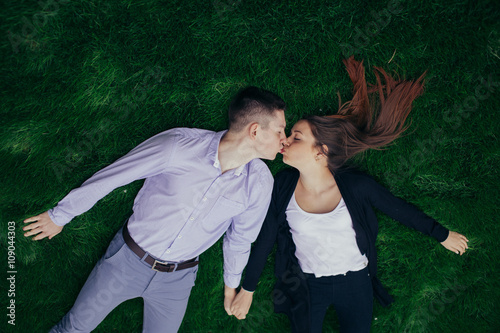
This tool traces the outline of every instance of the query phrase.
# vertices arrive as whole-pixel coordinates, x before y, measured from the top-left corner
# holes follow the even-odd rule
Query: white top
[[[358,271],[366,267],[368,263],[366,256],[361,254],[356,242],[356,236],[353,226],[351,217],[342,197],[337,207],[333,211],[323,214],[308,213],[300,208],[295,199],[294,193],[286,210],[287,219],[290,226],[293,240],[296,246],[296,253],[301,269],[306,273],[312,273],[317,277],[344,274],[350,271]]]

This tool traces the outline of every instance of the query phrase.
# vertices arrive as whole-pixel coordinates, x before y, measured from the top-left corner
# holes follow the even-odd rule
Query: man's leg
[[[148,268],[125,244],[122,235],[122,230],[120,229],[109,246],[105,254],[95,266],[78,296],[73,307],[56,326],[52,327],[51,333],[74,332],[90,332],[118,305],[126,300],[141,296],[155,272]]]
[[[148,333],[153,332],[174,333],[178,331],[185,313],[190,293],[195,281],[198,268],[198,266],[170,273],[162,272],[157,272],[147,289],[142,296],[144,299],[144,313],[143,332]]]

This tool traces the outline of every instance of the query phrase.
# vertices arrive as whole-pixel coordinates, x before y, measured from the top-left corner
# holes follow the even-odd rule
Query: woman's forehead
[[[305,120],[300,120],[292,127],[291,131],[299,131],[303,133],[305,132],[303,131],[310,132],[310,127],[307,121]]]

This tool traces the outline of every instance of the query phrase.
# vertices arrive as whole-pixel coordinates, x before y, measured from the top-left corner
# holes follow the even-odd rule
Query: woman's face
[[[316,157],[320,152],[316,144],[316,140],[313,135],[309,123],[305,120],[301,120],[295,124],[291,130],[291,134],[287,139],[287,143],[282,151],[283,158],[283,162],[298,169],[305,166],[315,163]]]

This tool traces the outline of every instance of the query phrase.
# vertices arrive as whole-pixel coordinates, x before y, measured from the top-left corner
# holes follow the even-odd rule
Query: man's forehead
[[[283,110],[277,110],[275,113],[276,115],[274,119],[274,122],[277,127],[285,129],[286,127],[286,122],[284,112]]]

